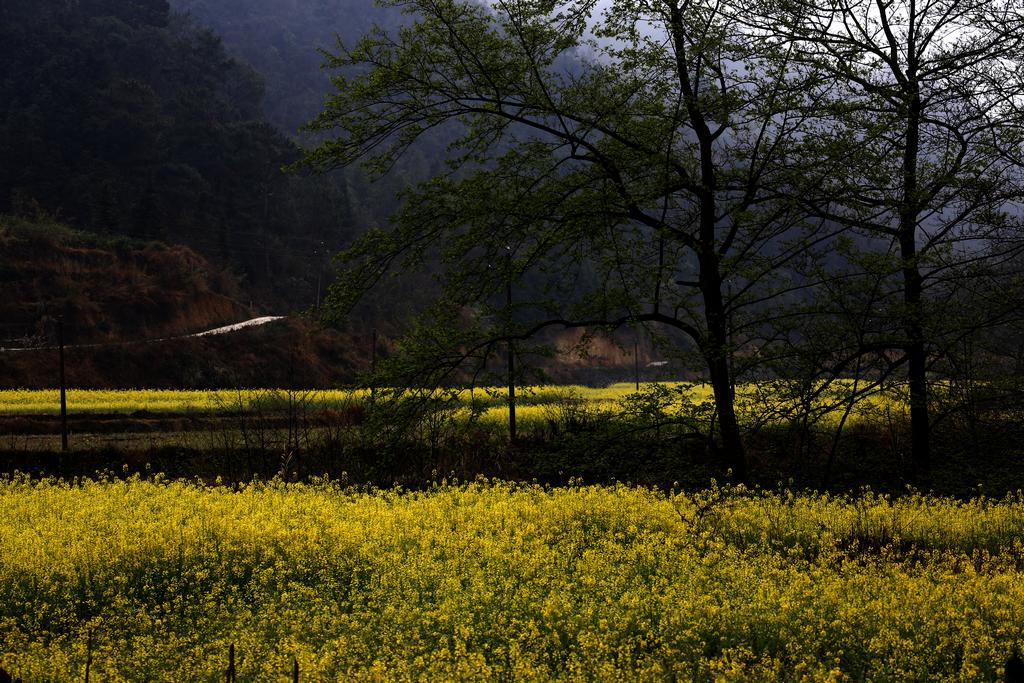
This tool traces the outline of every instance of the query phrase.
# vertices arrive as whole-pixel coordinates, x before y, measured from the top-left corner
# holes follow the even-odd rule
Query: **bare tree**
[[[894,328],[863,340],[872,351],[882,344],[903,355],[906,363],[914,466],[926,473],[931,461],[927,371],[940,346],[940,336],[957,332],[943,327],[944,305],[981,264],[1002,262],[1018,250],[1022,192],[1020,86],[1024,57],[1024,4],[1019,0],[768,0],[756,11],[739,18],[754,32],[776,36],[792,45],[794,60],[828,74],[833,86],[822,114],[832,118],[817,130],[817,155],[832,162],[821,164],[820,194],[804,197],[808,211],[862,234],[861,242],[876,252],[876,259],[861,259],[868,267],[893,274],[887,286],[895,298],[885,313],[897,322]]]

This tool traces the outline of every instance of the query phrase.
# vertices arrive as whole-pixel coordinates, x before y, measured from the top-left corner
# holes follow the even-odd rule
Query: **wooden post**
[[[61,432],[62,451],[66,453],[69,449],[67,419],[66,392],[65,362],[64,343],[63,318],[58,318],[58,324],[59,370],[60,394]]]
[[[229,647],[229,663],[226,672],[226,683],[235,683],[236,679],[235,656],[235,647],[233,643]]]
[[[296,658],[293,656],[292,682],[293,683],[298,683],[299,679],[299,665]]]
[[[92,663],[92,630],[90,629],[87,636],[87,657],[85,671],[85,678],[84,676],[85,683],[89,683],[91,663]]]
[[[510,336],[508,343],[508,390],[509,412],[509,427],[510,443],[515,444],[517,440],[516,415],[515,378],[514,353],[514,344]],[[510,248],[507,253],[506,302],[506,312],[508,319],[510,333],[512,326],[512,254]]]

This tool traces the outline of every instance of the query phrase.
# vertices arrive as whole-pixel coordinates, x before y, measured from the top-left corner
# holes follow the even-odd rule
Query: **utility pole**
[[[316,299],[316,310],[320,311],[321,303],[321,291],[323,272],[323,267],[324,257],[326,254],[326,246],[325,242],[321,240],[316,248],[315,247],[314,253],[317,265],[317,276]]]
[[[508,341],[508,390],[509,412],[509,427],[510,443],[515,444],[517,440],[516,417],[515,377],[514,356],[514,343],[510,335]],[[506,247],[506,263],[507,267],[506,282],[506,310],[509,332],[511,332],[512,314],[512,256],[511,247]]]
[[[733,322],[733,301],[732,278],[726,279],[727,291],[727,305],[726,322],[727,328],[726,332],[727,336],[727,351],[729,380],[730,392],[734,400],[735,398],[736,385],[735,368],[735,354]]]
[[[371,384],[370,389],[371,401],[375,399],[375,385],[376,381],[375,377],[376,373],[376,359],[377,353],[378,337],[376,328],[373,328],[371,338]]]
[[[66,453],[69,449],[67,419],[66,392],[65,364],[64,339],[63,318],[59,317],[57,323],[59,355],[60,408],[61,420],[61,433],[62,451]]]
[[[375,374],[376,370],[376,360],[378,340],[378,334],[376,328],[373,328],[371,338],[371,373]]]
[[[636,392],[640,392],[640,371],[639,366],[638,343],[639,332],[635,329],[634,334],[634,365],[635,387]]]
[[[263,187],[264,193],[262,231],[262,236],[265,264],[266,274],[269,281],[272,277],[271,260],[271,253],[269,241],[270,232],[269,225],[269,198],[275,194],[270,191],[269,183],[271,171],[268,169],[265,174]]]

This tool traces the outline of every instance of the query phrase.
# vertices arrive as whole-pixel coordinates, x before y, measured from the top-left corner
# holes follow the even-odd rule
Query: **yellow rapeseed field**
[[[70,389],[67,393],[67,403],[70,409],[77,413],[128,413],[143,411],[156,413],[181,412],[220,412],[251,408],[257,402],[284,393],[271,390],[157,390],[146,389],[126,390],[94,390]],[[40,415],[45,414],[55,414],[59,412],[59,390],[0,390],[0,414]],[[351,392],[331,390],[318,390],[308,394],[311,403],[326,407],[351,399]]]
[[[150,412],[219,412],[251,408],[260,403],[272,406],[285,404],[289,399],[289,392],[281,389],[159,390],[144,389],[111,390],[68,389],[67,403],[78,413],[129,413],[143,410]],[[546,404],[570,397],[591,402],[614,402],[622,399],[634,391],[633,384],[615,384],[601,389],[572,385],[520,387],[517,400],[524,405]],[[0,414],[56,414],[59,410],[59,391],[55,389],[43,390],[0,390]],[[291,391],[291,398],[313,407],[333,407],[367,399],[369,390],[328,390]],[[459,391],[457,397],[467,402],[472,398],[486,402],[505,401],[507,394],[505,388],[479,388]]]
[[[75,414],[128,414],[140,411],[155,413],[222,413],[283,408],[291,402],[301,404],[305,409],[344,408],[369,399],[369,390],[306,390],[291,392],[279,389],[215,390],[92,390],[72,389],[67,392],[68,409]],[[531,422],[542,423],[568,405],[582,406],[587,410],[610,413],[621,410],[624,401],[636,393],[633,383],[621,383],[599,388],[569,385],[527,386],[518,389],[519,416],[527,427]],[[747,384],[737,388],[737,411],[749,420],[784,419],[790,400],[778,397],[768,385]],[[55,390],[0,390],[0,415],[53,415],[59,412],[59,392]],[[484,388],[456,391],[452,396],[454,403],[464,405],[457,413],[467,417],[471,412],[469,407],[474,401],[483,411],[478,417],[486,422],[502,422],[507,416],[507,393],[505,388]],[[713,400],[710,386],[698,383],[669,382],[644,385],[644,391],[659,387],[673,391],[671,410],[682,411],[703,404],[710,406]],[[903,401],[891,391],[860,399],[852,416],[855,420],[876,416],[883,411],[903,411]],[[835,407],[828,414],[837,417],[843,410]],[[841,390],[847,383],[839,382],[835,384]]]
[[[868,494],[854,498],[713,488],[700,494],[668,494],[625,486],[556,488],[488,482],[438,486],[426,491],[355,491],[324,482],[302,485],[274,482],[230,488],[156,480],[44,482],[0,479],[0,665],[28,680],[82,681],[87,660],[94,681],[223,681],[229,644],[236,645],[239,681],[285,681],[295,657],[303,680],[588,680],[993,681],[1013,648],[1024,644],[1023,497],[963,502],[914,495],[893,499]]]

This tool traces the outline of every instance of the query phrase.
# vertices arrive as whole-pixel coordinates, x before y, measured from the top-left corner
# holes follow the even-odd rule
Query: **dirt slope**
[[[352,336],[324,330],[297,317],[224,335],[153,342],[144,341],[197,333],[268,313],[252,306],[244,288],[233,275],[184,246],[134,242],[75,232],[49,220],[29,221],[0,217],[0,348],[38,347],[33,351],[0,352],[0,388],[43,388],[57,385],[57,317],[63,318],[68,385],[85,388],[201,388],[247,386],[329,386],[351,378],[366,362],[360,357],[369,353],[353,342]]]
[[[12,346],[17,339],[28,345],[54,342],[56,317],[63,317],[66,343],[77,344],[145,339],[192,332],[251,317],[237,279],[186,247],[153,242],[139,243],[74,232],[55,224],[0,219],[0,346]]]

